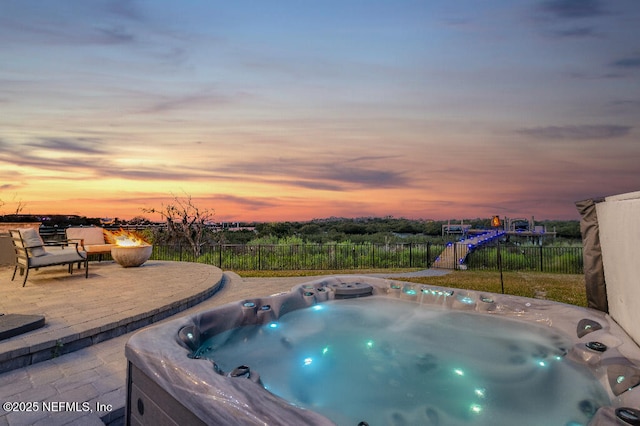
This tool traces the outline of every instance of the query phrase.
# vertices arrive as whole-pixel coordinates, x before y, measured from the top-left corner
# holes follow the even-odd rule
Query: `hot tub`
[[[127,342],[128,375],[127,424],[131,424],[318,425],[341,424],[364,425],[465,425],[556,424],[568,426],[591,425],[638,424],[640,401],[640,348],[609,316],[593,310],[541,300],[413,284],[360,276],[333,276],[297,286],[287,293],[241,301],[141,330]]]

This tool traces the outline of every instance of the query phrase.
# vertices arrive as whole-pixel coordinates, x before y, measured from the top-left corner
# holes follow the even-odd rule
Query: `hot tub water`
[[[261,382],[267,390],[295,405],[318,412],[340,425],[355,425],[363,421],[370,425],[383,424],[465,425],[528,424],[585,425],[599,407],[610,403],[607,393],[586,368],[565,357],[573,342],[549,327],[486,315],[439,309],[436,305],[426,308],[407,301],[377,297],[362,299],[331,301],[287,313],[274,322],[235,328],[216,335],[203,343],[193,356],[212,360],[221,371],[231,371],[242,365],[248,367],[253,375],[259,374]]]

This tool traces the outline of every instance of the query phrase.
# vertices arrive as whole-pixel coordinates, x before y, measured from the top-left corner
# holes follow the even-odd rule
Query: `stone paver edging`
[[[193,263],[165,262],[154,261],[137,268],[122,268],[112,262],[92,263],[88,280],[81,274],[69,275],[54,268],[35,272],[30,276],[26,287],[21,288],[19,280],[10,281],[10,273],[0,288],[0,312],[45,315],[45,327],[26,334],[0,341],[0,373],[60,356],[132,331],[182,311],[208,298],[217,290],[222,278],[222,270],[211,266]]]

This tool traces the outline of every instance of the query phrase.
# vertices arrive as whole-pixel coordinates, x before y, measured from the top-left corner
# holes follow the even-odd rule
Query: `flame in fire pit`
[[[121,228],[117,231],[112,231],[104,230],[105,238],[106,242],[111,244],[115,244],[119,246],[126,247],[145,246],[150,245],[143,237],[134,231],[129,231]]]

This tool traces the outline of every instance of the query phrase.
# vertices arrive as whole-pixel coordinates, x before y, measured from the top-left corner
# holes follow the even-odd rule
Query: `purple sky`
[[[61,213],[129,218],[185,194],[215,211],[217,220],[302,220],[333,216],[387,216],[443,219],[493,216],[577,219],[575,200],[640,190],[640,4],[637,0],[461,1],[356,0],[294,1],[68,1],[4,0],[0,6],[0,201],[0,213],[11,213],[20,205],[23,213]]]

